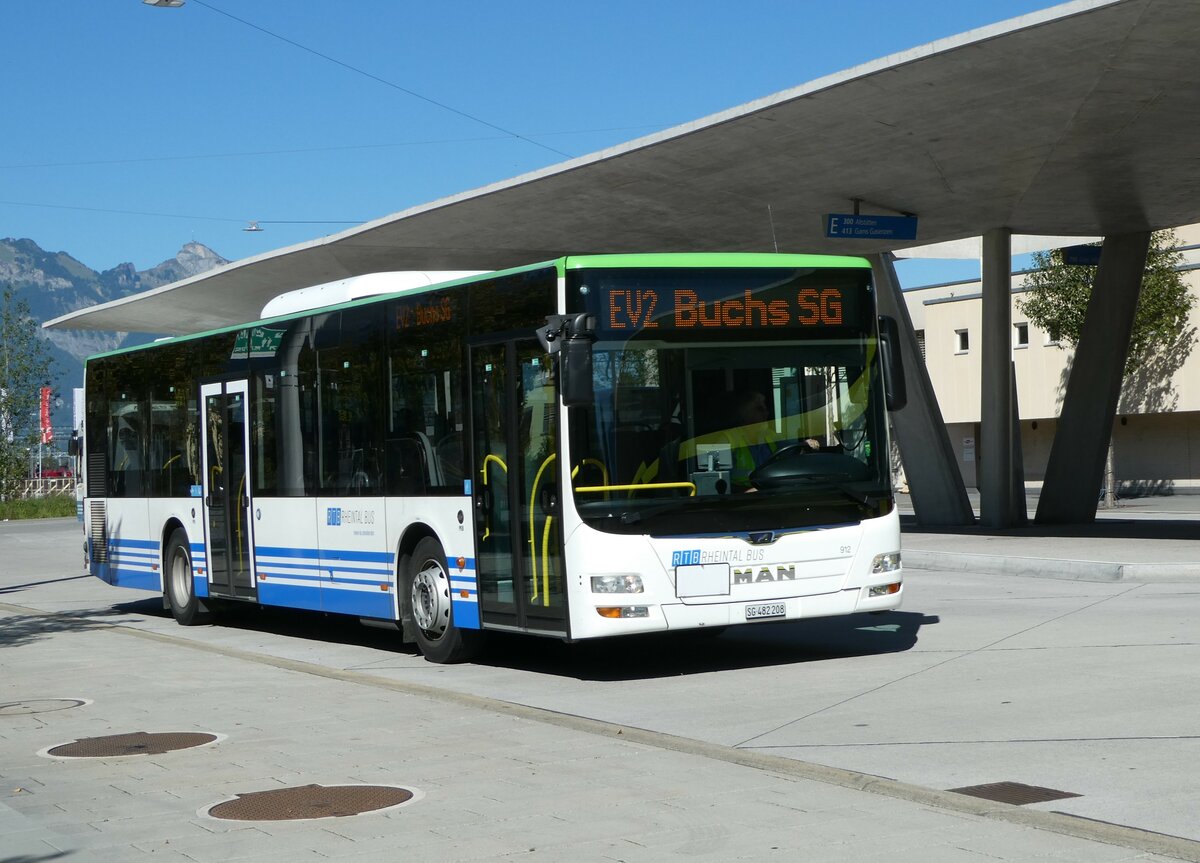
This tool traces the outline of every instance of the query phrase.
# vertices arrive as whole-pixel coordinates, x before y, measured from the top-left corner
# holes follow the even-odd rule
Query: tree
[[[0,500],[12,497],[29,470],[28,448],[37,446],[40,432],[39,413],[41,387],[50,385],[51,358],[43,340],[39,338],[37,326],[27,303],[17,297],[13,287],[6,286],[0,301]]]
[[[1179,268],[1183,261],[1178,237],[1169,229],[1152,233],[1124,370],[1124,381],[1128,389],[1137,390],[1133,402],[1140,402],[1143,410],[1168,410],[1162,403],[1163,385],[1182,364],[1190,352],[1195,333],[1187,327],[1195,299],[1184,282]],[[1030,321],[1049,334],[1064,347],[1074,348],[1079,342],[1097,270],[1096,266],[1067,265],[1060,249],[1033,254],[1035,269],[1022,283],[1028,293],[1016,305]],[[1114,506],[1116,480],[1113,467],[1113,446],[1110,438],[1104,485],[1106,507]]]
[[[1143,360],[1173,345],[1185,330],[1195,300],[1185,284],[1179,270],[1184,258],[1177,250],[1179,239],[1170,229],[1152,233],[1124,374],[1129,375]],[[1033,253],[1035,270],[1024,279],[1025,297],[1018,301],[1018,308],[1038,327],[1054,337],[1066,348],[1078,345],[1097,268],[1065,264],[1061,250]]]

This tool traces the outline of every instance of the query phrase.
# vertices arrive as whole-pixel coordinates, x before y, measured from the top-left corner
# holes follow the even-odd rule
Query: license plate
[[[764,603],[747,605],[745,609],[745,620],[753,620],[781,617],[786,616],[786,608],[785,603],[779,602],[775,603]]]

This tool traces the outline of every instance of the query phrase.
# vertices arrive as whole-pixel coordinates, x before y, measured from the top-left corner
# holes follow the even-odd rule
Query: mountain
[[[35,319],[41,322],[84,307],[106,302],[196,275],[229,262],[209,248],[197,242],[186,243],[176,256],[144,271],[138,271],[131,263],[122,263],[111,269],[98,272],[86,266],[66,252],[47,252],[31,239],[0,239],[0,286],[11,285],[18,296],[28,304]],[[43,331],[56,362],[56,392],[62,396],[64,406],[55,412],[53,422],[56,427],[69,427],[72,423],[70,390],[82,384],[82,363],[86,356],[148,341],[153,335],[71,330]]]

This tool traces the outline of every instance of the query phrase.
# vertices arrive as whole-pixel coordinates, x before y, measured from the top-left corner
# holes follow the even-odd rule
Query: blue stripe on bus
[[[259,567],[257,571],[259,579],[288,579],[294,581],[300,581],[314,585],[319,585],[320,582],[329,580],[319,575],[306,575],[299,573],[280,573],[279,568],[274,563],[268,567]]]
[[[394,619],[392,593],[383,591],[378,592],[339,590],[328,585],[319,585],[315,583],[310,586],[274,583],[268,580],[259,583],[258,596],[260,602],[273,605],[386,619]]]
[[[255,546],[255,553],[260,556],[325,560],[340,560],[361,562],[390,563],[394,562],[394,555],[389,552],[368,552],[344,550],[322,550],[314,548],[298,548]]]
[[[141,570],[131,570],[113,566],[108,569],[111,579],[104,579],[115,586],[133,588],[158,592],[162,589],[158,573]]]
[[[264,567],[270,569],[312,569],[316,570],[325,569],[319,562],[308,563],[281,563],[277,561],[265,561],[260,555],[254,555],[254,565],[260,569]]]
[[[195,596],[202,598],[209,596],[208,582],[206,577],[200,575],[196,575],[193,571],[193,580]]]
[[[357,580],[366,582],[370,581],[373,582],[380,578],[389,579],[391,575],[391,571],[386,569],[373,569],[346,567],[331,567],[325,564],[321,567],[334,573],[351,573],[361,575],[373,575],[378,577],[372,580],[360,579],[343,579],[341,580],[353,581]]]
[[[375,618],[394,619],[393,599],[390,592],[379,591],[375,592],[339,590],[323,585],[320,595],[323,611],[348,614]]]
[[[316,582],[310,587],[285,584],[278,584],[267,581],[258,583],[258,599],[260,603],[285,607],[322,611],[322,592]]]
[[[149,540],[139,540],[120,538],[109,538],[109,548],[120,548],[124,547],[131,548],[137,548],[158,550],[159,544],[157,541]]]
[[[455,626],[465,629],[481,629],[478,602],[463,601],[452,598],[452,618]]]
[[[157,553],[139,552],[133,552],[122,549],[109,548],[110,557],[119,557],[123,559],[137,560],[142,559],[150,561],[158,561],[159,557]]]
[[[390,583],[391,570],[342,567],[332,567],[326,564],[290,564],[271,561],[266,561],[256,558],[256,567],[258,571],[283,570],[319,570],[320,576],[305,576],[298,573],[293,576],[292,572],[284,573],[285,577],[308,578],[331,578],[335,580],[351,583],[375,584],[382,580]],[[338,573],[350,573],[375,576],[375,578],[366,579],[341,577]]]

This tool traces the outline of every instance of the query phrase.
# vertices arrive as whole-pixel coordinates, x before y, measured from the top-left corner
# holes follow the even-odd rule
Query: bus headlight
[[[599,575],[591,577],[591,592],[596,593],[644,593],[644,588],[641,576],[636,574],[613,574],[611,575]]]
[[[899,551],[895,551],[877,555],[873,558],[871,570],[872,574],[881,574],[896,571],[901,568],[901,555]]]

